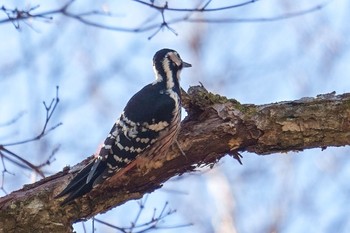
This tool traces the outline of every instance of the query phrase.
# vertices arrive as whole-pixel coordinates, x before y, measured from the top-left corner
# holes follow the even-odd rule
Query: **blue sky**
[[[93,153],[105,137],[130,97],[145,85],[153,81],[152,58],[156,51],[165,47],[176,49],[184,60],[192,64],[192,68],[183,71],[181,85],[185,89],[200,82],[210,91],[236,99],[242,103],[263,104],[310,97],[334,91],[338,94],[350,92],[349,64],[349,2],[344,0],[334,0],[321,10],[292,19],[261,23],[199,24],[182,22],[171,26],[178,35],[164,29],[148,40],[155,30],[142,33],[126,33],[90,27],[62,15],[54,15],[51,21],[33,20],[21,25],[21,30],[16,30],[11,23],[0,25],[0,99],[1,112],[0,123],[8,121],[21,112],[26,112],[15,125],[0,128],[0,144],[30,137],[40,131],[45,118],[42,100],[50,101],[55,95],[55,86],[60,85],[59,94],[61,101],[51,123],[63,122],[61,126],[39,142],[9,148],[36,164],[45,161],[55,147],[60,146],[53,164],[45,169],[48,175],[58,172],[66,165],[74,165]],[[178,212],[166,219],[165,225],[171,226],[193,222],[193,227],[157,231],[162,232],[270,232],[274,229],[279,232],[349,232],[350,226],[347,220],[349,193],[350,164],[347,159],[349,147],[306,150],[302,152],[260,156],[243,152],[243,167],[230,158],[223,158],[213,169],[205,168],[195,173],[172,179],[161,189],[149,195],[143,220],[147,221],[154,208],[161,209],[166,201]],[[90,18],[102,23],[115,26],[134,27],[150,21],[156,23],[161,21],[160,13],[132,1],[112,2],[77,1],[72,5],[71,12],[81,12],[96,9],[108,9],[116,17]],[[236,9],[202,15],[196,12],[196,17],[217,18],[251,18],[275,16],[310,8],[324,2],[318,1],[273,1],[261,0],[255,3]],[[16,175],[5,174],[4,189],[10,192],[38,179],[35,175],[6,162],[6,168]],[[134,201],[98,217],[119,226],[127,225],[133,220],[137,205]],[[0,6],[24,8],[41,4],[36,13],[60,7],[60,3],[55,1],[16,1],[4,0]],[[188,2],[168,1],[171,7],[192,7]],[[227,1],[213,0],[209,6],[213,8],[227,5]],[[184,15],[176,12],[166,12],[165,16],[167,20]],[[97,232],[113,232],[112,230],[96,223]],[[75,227],[78,232],[84,232],[79,222]],[[91,229],[91,223],[86,223],[88,233]],[[0,20],[7,16],[0,11]],[[194,5],[201,1],[192,1]]]

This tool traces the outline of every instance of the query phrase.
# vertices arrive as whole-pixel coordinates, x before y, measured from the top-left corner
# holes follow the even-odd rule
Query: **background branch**
[[[45,121],[42,128],[41,132],[37,135],[31,138],[15,142],[7,143],[0,144],[0,151],[2,147],[13,146],[35,141],[39,140],[53,130],[63,124],[61,123],[55,124],[55,125],[49,128],[47,128],[48,126],[48,124],[52,116],[55,111],[57,106],[59,103],[59,99],[58,92],[59,88],[60,87],[56,86],[56,97],[52,99],[49,105],[44,101],[43,102],[44,108],[45,106],[46,116]]]
[[[3,19],[0,19],[0,24],[4,24],[10,22],[14,25],[16,29],[20,29],[20,22],[24,22],[29,26],[33,28],[32,25],[27,22],[30,19],[34,19],[48,21],[52,21],[54,15],[62,15],[75,20],[83,24],[94,27],[108,30],[132,33],[139,33],[154,30],[154,32],[147,39],[151,39],[163,29],[165,28],[172,32],[174,35],[178,35],[170,25],[172,25],[183,22],[192,23],[214,23],[218,24],[223,23],[244,23],[267,22],[287,19],[304,15],[309,14],[322,9],[329,3],[327,2],[318,4],[310,8],[293,12],[287,12],[276,16],[266,17],[236,18],[221,18],[223,17],[206,18],[205,13],[233,10],[258,2],[258,0],[254,0],[246,1],[241,3],[214,8],[209,8],[211,1],[207,1],[202,7],[190,8],[177,8],[169,7],[168,2],[163,5],[156,5],[145,1],[137,0],[131,0],[131,1],[144,6],[150,7],[160,14],[160,22],[151,24],[147,21],[137,27],[130,27],[116,26],[116,21],[112,24],[101,23],[101,20],[92,20],[88,17],[100,16],[101,17],[115,18],[117,15],[108,11],[94,10],[79,13],[69,9],[77,0],[69,0],[67,3],[56,9],[38,13],[33,13],[41,7],[39,5],[25,9],[10,9],[4,6],[1,7],[0,10],[6,14],[7,18]],[[164,14],[168,12],[175,12],[179,13],[184,12],[188,12],[188,14],[183,16],[167,19]],[[202,14],[198,17],[193,13],[199,13]]]
[[[5,173],[9,173],[6,168],[4,160],[8,160],[13,164],[19,167],[24,169],[33,171],[38,174],[43,178],[45,177],[44,173],[42,170],[43,167],[50,164],[52,162],[54,154],[56,153],[59,147],[54,148],[51,154],[46,161],[39,165],[35,165],[29,160],[30,156],[26,155],[27,156],[19,155],[6,147],[16,146],[40,140],[50,132],[59,127],[63,123],[59,123],[53,126],[48,128],[48,125],[59,103],[59,99],[58,92],[59,88],[60,87],[56,86],[56,96],[51,101],[48,105],[44,100],[43,103],[46,112],[45,121],[39,134],[31,138],[13,142],[7,143],[0,143],[0,154],[3,167],[1,186],[1,190],[2,190],[6,193],[5,189],[3,187],[5,177]],[[22,115],[20,113],[17,117],[7,123],[7,125],[10,125],[17,121]]]
[[[148,195],[144,197],[137,202],[139,209],[134,220],[130,223],[132,224],[128,227],[120,227],[102,220],[94,218],[94,221],[110,227],[111,228],[123,233],[142,233],[150,231],[153,229],[167,229],[180,228],[190,226],[193,224],[184,224],[172,226],[164,226],[162,223],[166,217],[175,214],[176,210],[170,208],[167,201],[159,212],[155,207],[153,213],[149,220],[143,223],[139,223],[140,221],[140,217],[145,209],[147,201]]]

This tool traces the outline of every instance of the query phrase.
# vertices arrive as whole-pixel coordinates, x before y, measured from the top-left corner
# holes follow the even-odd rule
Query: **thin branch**
[[[203,4],[205,5],[201,8],[205,9],[212,1],[213,0],[208,0],[206,4]]]
[[[0,189],[1,190],[6,194],[7,194],[7,192],[4,187],[5,177],[5,173],[7,173],[13,175],[15,174],[9,172],[6,167],[4,160],[5,157],[3,153],[0,150],[0,155],[3,168],[2,173]]]
[[[49,156],[46,161],[41,164],[37,165],[38,168],[43,168],[41,167],[47,166],[54,162],[55,160],[54,156],[60,148],[60,145],[59,145],[54,148]]]
[[[16,122],[26,114],[26,111],[22,111],[20,112],[14,117],[10,120],[6,122],[2,123],[0,123],[0,127],[4,127],[9,126],[16,123]]]
[[[47,134],[55,129],[61,125],[63,124],[61,123],[59,123],[49,128],[47,128],[50,120],[54,113],[59,102],[58,92],[59,88],[60,87],[56,86],[56,97],[52,99],[51,103],[48,106],[44,100],[43,105],[44,105],[46,112],[46,117],[45,122],[41,131],[37,136],[27,139],[15,142],[10,143],[2,144],[0,146],[4,147],[18,145],[39,140],[43,137],[47,135]]]
[[[245,18],[231,18],[211,19],[186,19],[187,22],[194,23],[249,23],[264,22],[268,22],[284,20],[312,13],[320,10],[327,6],[328,3],[323,3],[325,4],[320,4],[307,9],[290,13],[287,13],[272,17],[249,18],[243,19]]]
[[[162,22],[163,21],[160,25],[158,29],[149,37],[148,36],[148,40],[152,39],[156,34],[158,34],[159,31],[165,27],[175,35],[177,36],[178,35],[174,29],[169,26],[165,19],[164,12],[164,10],[168,8],[168,4],[167,1],[162,9],[160,9],[160,10],[162,18]]]
[[[5,8],[5,6],[2,6],[0,9],[1,10],[7,15],[7,19],[1,20],[0,19],[0,23],[7,22],[12,22],[16,29],[19,29],[19,21],[23,20],[24,19],[34,18],[53,19],[50,17],[48,17],[44,14],[37,15],[33,15],[31,12],[39,8],[40,6],[41,5],[37,5],[33,7],[32,7],[27,10],[20,10],[16,8],[12,10],[10,9]]]
[[[155,5],[144,1],[138,0],[133,0],[133,1],[150,7],[159,10],[175,11],[180,12],[208,12],[221,11],[236,8],[240,7],[257,2],[258,0],[252,0],[237,4],[226,6],[225,7],[213,8],[210,9],[206,8],[209,4],[212,1],[208,1],[202,8],[174,8],[158,6]]]
[[[145,207],[146,201],[147,203],[148,196],[147,194],[145,198],[140,200],[139,202],[138,200],[139,210],[134,220],[131,224],[131,229],[135,227],[138,221],[140,216],[141,216],[141,214]]]
[[[45,177],[43,171],[41,170],[44,166],[49,165],[52,163],[54,155],[58,150],[59,146],[54,149],[51,154],[46,161],[39,165],[35,165],[24,158],[28,157],[22,157],[5,147],[11,146],[18,145],[34,141],[39,140],[43,137],[49,132],[53,130],[62,124],[60,123],[50,128],[47,127],[54,113],[59,102],[58,91],[59,87],[57,85],[56,90],[56,97],[52,99],[49,105],[44,100],[43,104],[45,108],[46,114],[46,119],[42,129],[40,133],[36,136],[32,138],[16,142],[9,143],[5,144],[0,144],[0,148],[1,158],[3,166],[3,171],[2,176],[4,181],[4,174],[7,170],[5,165],[4,160],[5,159],[9,161],[19,167],[22,168],[35,171],[39,175],[44,178]]]
[[[94,221],[102,224],[112,228],[120,231],[124,233],[128,232],[123,228],[116,226],[110,223],[106,222],[102,220],[100,220],[96,218],[94,218]]]
[[[10,157],[5,155],[6,154],[2,154],[3,155],[3,159],[6,160],[7,160],[19,167],[27,170],[31,170],[30,167],[27,166],[22,163],[21,163],[13,158]],[[1,149],[0,152],[1,153]]]
[[[95,216],[92,221],[92,233],[96,232],[95,231]]]
[[[208,8],[208,6],[211,2],[210,0],[205,3],[203,7],[191,8],[170,8],[167,3],[163,6],[156,6],[151,0],[151,3],[139,0],[132,0],[135,2],[152,8],[161,13],[162,18],[162,22],[149,25],[145,25],[148,21],[144,24],[138,27],[124,27],[108,25],[87,19],[86,17],[93,16],[100,16],[113,17],[117,16],[109,12],[94,10],[82,13],[74,13],[69,11],[69,8],[76,0],[70,0],[64,5],[57,9],[35,14],[32,11],[36,10],[39,6],[32,7],[28,10],[8,9],[3,6],[0,9],[2,11],[7,15],[7,18],[0,20],[0,24],[12,22],[18,30],[19,26],[19,22],[34,18],[41,18],[47,20],[51,20],[53,19],[52,15],[61,14],[65,16],[78,21],[83,24],[90,26],[108,30],[132,33],[139,33],[157,29],[149,38],[150,39],[154,37],[161,29],[166,28],[177,35],[174,29],[169,26],[180,22],[199,23],[244,23],[267,22],[287,19],[300,16],[314,12],[323,8],[332,0],[329,1],[306,10],[297,11],[297,12],[283,14],[278,16],[261,18],[249,18],[245,19],[235,18],[219,18],[215,19],[191,18],[191,15],[196,12],[203,13],[227,10],[245,6],[256,2],[259,0],[252,0],[233,5],[216,8]],[[191,14],[181,17],[166,21],[164,14],[167,11],[186,12],[190,12]]]
[[[16,154],[11,151],[10,151],[2,146],[0,146],[0,151],[2,151],[12,156],[27,166],[44,178],[45,177],[43,173],[40,169],[40,167],[34,165],[25,159],[24,159],[20,156]]]
[[[32,171],[33,169],[35,172],[38,170],[41,172],[37,172],[39,174],[42,176],[42,172],[39,170],[45,166],[49,165],[55,160],[54,157],[54,156],[59,149],[59,146],[56,147],[51,153],[46,161],[41,164],[37,165],[35,165],[29,162],[28,160],[24,159],[20,156],[4,148],[0,145],[0,152],[3,168],[4,169],[3,172],[6,171],[11,174],[13,174],[6,170],[5,162],[4,159],[8,160],[9,161],[15,165],[21,168]],[[1,152],[4,152],[15,158],[12,158]]]
[[[86,25],[90,26],[104,29],[108,30],[124,32],[128,32],[135,33],[147,31],[152,29],[156,27],[154,26],[151,28],[131,28],[112,26],[103,24],[96,22],[91,21],[84,18],[78,14],[78,15],[68,12],[64,11],[66,12],[60,12],[64,15],[68,17],[76,20]],[[1,20],[0,22],[1,24]]]
[[[153,229],[168,229],[184,227],[192,226],[194,224],[188,223],[190,224],[186,224],[171,226],[159,226],[159,222],[160,223],[167,217],[175,213],[176,211],[169,208],[168,207],[168,202],[165,203],[162,209],[158,215],[156,214],[157,210],[155,207],[153,214],[153,215],[150,220],[144,223],[140,224],[138,224],[139,219],[145,207],[147,201],[148,195],[145,196],[145,197],[141,199],[137,202],[139,206],[139,210],[133,222],[132,222],[130,227],[119,227],[105,221],[94,218],[94,222],[95,221],[102,224],[117,230],[123,233],[142,233],[147,232]]]

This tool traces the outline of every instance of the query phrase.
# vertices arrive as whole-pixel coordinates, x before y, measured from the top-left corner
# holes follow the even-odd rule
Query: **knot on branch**
[[[182,92],[182,104],[185,109],[188,113],[190,115],[197,115],[201,113],[207,109],[212,107],[217,104],[225,104],[230,102],[232,104],[236,105],[240,105],[240,104],[237,100],[233,99],[229,99],[224,96],[218,95],[219,94],[214,94],[210,92],[201,84],[202,85],[192,86],[189,88],[187,94],[183,89]]]

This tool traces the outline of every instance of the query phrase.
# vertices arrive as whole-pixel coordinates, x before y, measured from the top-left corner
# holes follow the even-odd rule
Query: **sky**
[[[66,165],[74,165],[94,153],[106,136],[130,97],[145,85],[153,81],[152,58],[156,51],[165,47],[177,50],[184,61],[191,63],[193,67],[182,72],[181,86],[185,89],[200,82],[211,92],[236,99],[243,104],[265,104],[298,99],[333,92],[340,94],[350,92],[349,65],[350,31],[348,14],[349,2],[344,0],[328,1],[323,9],[293,18],[266,22],[244,23],[199,23],[181,22],[169,25],[174,32],[165,28],[156,33],[157,28],[143,32],[124,32],[93,27],[61,14],[54,14],[52,19],[44,18],[21,22],[18,30],[13,23],[0,24],[0,104],[0,145],[32,137],[40,132],[45,121],[44,100],[48,103],[54,98],[58,85],[60,101],[49,125],[63,124],[39,141],[7,148],[37,164],[44,163],[53,151],[58,148],[51,165],[44,168],[46,175],[57,173]],[[159,212],[166,203],[175,213],[167,217],[160,226],[179,226],[192,223],[192,226],[159,230],[157,232],[323,232],[350,232],[348,207],[349,193],[350,164],[347,159],[349,147],[316,149],[263,156],[244,152],[243,167],[229,157],[223,158],[213,169],[203,168],[194,173],[174,178],[165,183],[164,187],[147,196],[146,207],[143,211],[139,223],[149,221],[155,207]],[[153,24],[158,25],[163,21],[160,12],[134,1],[85,1],[77,0],[68,7],[69,13],[78,14],[95,10],[112,13],[109,17],[98,15],[87,16],[88,20],[113,27],[138,28]],[[326,2],[320,1],[282,0],[261,0],[242,7],[221,11],[205,13],[196,13],[191,16],[200,19],[238,19],[269,18],[309,9]],[[20,169],[6,160],[0,167],[14,174],[6,173],[2,180],[4,191],[0,191],[2,196],[40,178],[31,171]],[[137,201],[132,201],[96,218],[118,226],[128,226],[135,218],[139,209]],[[9,9],[26,9],[40,5],[33,13],[45,12],[61,8],[61,1],[16,1],[4,0],[0,4]],[[117,232],[109,227],[89,221],[83,225],[79,223],[74,226],[77,232],[93,232]],[[168,7],[185,8],[203,5],[205,1],[171,1]],[[186,16],[187,12],[167,12],[163,13],[166,21]],[[211,0],[209,8],[223,7],[238,1]],[[19,114],[23,115],[14,124],[3,126]],[[6,18],[6,14],[0,11],[0,21]],[[154,1],[161,6],[165,1]]]

